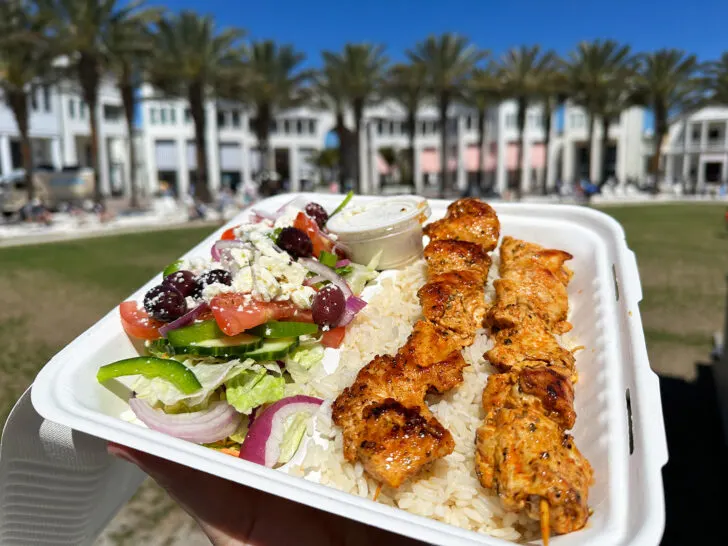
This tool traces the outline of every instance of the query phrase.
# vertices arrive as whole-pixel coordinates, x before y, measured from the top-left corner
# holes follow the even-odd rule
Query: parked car
[[[35,189],[35,195],[43,206],[51,210],[57,210],[64,205],[80,205],[85,201],[93,197],[94,183],[94,175],[92,169],[80,168],[62,170],[61,171],[43,170],[39,169],[33,173],[33,182]],[[0,209],[5,216],[12,216],[20,213],[24,206],[28,204],[25,171],[19,170],[7,176],[0,178]]]

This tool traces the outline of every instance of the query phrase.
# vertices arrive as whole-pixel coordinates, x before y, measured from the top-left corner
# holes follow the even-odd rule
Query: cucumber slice
[[[259,361],[279,360],[284,357],[298,345],[298,338],[281,338],[279,339],[266,340],[258,349],[244,354],[245,358],[250,358]]]
[[[175,347],[180,346],[184,346],[201,342],[208,340],[219,339],[225,337],[225,335],[218,326],[215,320],[207,320],[192,324],[188,326],[169,331],[167,335],[168,342]]]
[[[310,323],[287,321],[271,321],[262,325],[256,327],[248,331],[249,333],[267,338],[278,338],[297,337],[303,335],[309,335],[314,334],[319,330],[316,324]]]
[[[247,353],[256,349],[261,346],[261,338],[244,332],[235,336],[225,336],[221,338],[208,339],[186,345],[172,347],[176,354],[187,354],[201,356],[223,357],[228,358],[243,356],[247,356]]]

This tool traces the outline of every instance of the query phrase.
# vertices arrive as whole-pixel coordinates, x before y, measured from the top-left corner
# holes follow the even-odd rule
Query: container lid
[[[346,208],[327,222],[327,229],[349,241],[369,239],[412,227],[412,223],[416,222],[422,225],[430,215],[431,211],[426,199],[418,196],[399,196],[386,199],[378,200]]]

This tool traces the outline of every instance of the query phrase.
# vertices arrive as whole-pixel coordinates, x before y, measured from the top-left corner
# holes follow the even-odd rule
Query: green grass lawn
[[[694,364],[699,361],[706,362],[711,348],[711,337],[714,332],[723,328],[726,299],[726,276],[728,272],[728,231],[724,221],[725,205],[701,204],[668,204],[647,206],[606,207],[602,210],[617,219],[625,229],[629,247],[636,252],[643,291],[643,300],[640,307],[652,366],[658,373],[689,378],[695,376]]]
[[[50,357],[153,275],[208,234],[213,227],[136,234],[40,245],[0,249],[0,369],[0,427],[15,401]],[[641,308],[653,368],[660,373],[692,378],[696,361],[706,361],[712,333],[722,327],[728,266],[728,236],[723,217],[725,207],[721,205],[657,205],[603,208],[625,226],[629,245],[637,254],[644,294]],[[105,545],[180,543],[190,544],[205,543],[191,520],[158,488],[148,483],[111,524],[98,544]]]

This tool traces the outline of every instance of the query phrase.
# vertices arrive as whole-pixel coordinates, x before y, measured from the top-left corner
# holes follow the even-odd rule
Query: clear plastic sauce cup
[[[423,250],[423,240],[422,225],[430,215],[430,209],[426,199],[414,196],[401,196],[383,200],[379,200],[346,208],[329,220],[327,227],[350,250],[352,262],[367,264],[378,252],[382,252],[377,268],[381,270],[400,268],[421,257]]]

